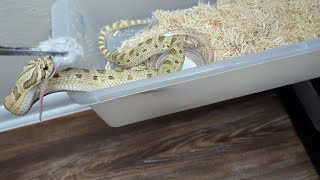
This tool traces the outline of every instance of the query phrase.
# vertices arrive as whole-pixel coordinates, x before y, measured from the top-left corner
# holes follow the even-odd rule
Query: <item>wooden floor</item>
[[[300,179],[318,179],[310,161],[297,137],[285,112],[278,98],[273,91],[258,94],[163,117],[119,128],[112,128],[106,125],[93,111],[89,111],[0,134],[0,178],[5,179],[122,179],[256,179]]]

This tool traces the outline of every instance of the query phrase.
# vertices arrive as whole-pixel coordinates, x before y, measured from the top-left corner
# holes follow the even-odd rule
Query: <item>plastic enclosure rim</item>
[[[280,47],[249,55],[239,57],[217,63],[181,71],[153,78],[130,83],[110,88],[88,93],[68,93],[71,99],[76,103],[90,105],[95,112],[111,126],[117,127],[164,115],[226,100],[282,86],[315,78],[320,76],[320,61],[318,57],[320,56],[320,39],[312,40]],[[72,36],[78,33],[88,36],[96,37],[100,27],[111,22],[128,17],[133,18],[140,18],[145,17],[153,11],[157,9],[173,9],[189,7],[197,4],[198,0],[183,0],[179,1],[161,0],[138,0],[133,4],[128,0],[109,0],[107,3],[111,6],[103,6],[106,2],[102,0],[98,0],[90,1],[90,3],[78,0],[57,0],[53,7],[53,37],[66,36]],[[81,17],[82,26],[76,25],[77,17]],[[214,5],[216,1],[204,1]],[[130,7],[123,7],[123,4],[130,4]],[[74,37],[82,43],[81,37]],[[57,16],[67,16],[62,20]],[[101,12],[109,12],[110,14],[104,14]]]

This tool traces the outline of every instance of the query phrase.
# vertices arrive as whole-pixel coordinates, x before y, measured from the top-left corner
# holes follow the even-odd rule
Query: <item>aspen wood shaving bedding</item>
[[[268,49],[293,43],[320,37],[320,0],[219,0],[216,6],[199,2],[198,6],[192,8],[173,11],[168,11],[158,10],[154,12],[154,17],[158,20],[159,26],[144,30],[143,32],[139,33],[123,44],[119,51],[126,51],[134,47],[145,40],[159,34],[178,29],[197,32],[205,35],[210,40],[214,53],[214,58],[212,61],[219,61],[246,54],[249,54]]]

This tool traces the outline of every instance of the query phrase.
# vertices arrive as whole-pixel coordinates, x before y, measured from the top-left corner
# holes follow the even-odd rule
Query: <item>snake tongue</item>
[[[56,72],[56,68],[55,67],[52,73],[49,78],[45,79],[43,86],[41,87],[40,94],[40,109],[39,116],[39,120],[42,121],[42,116],[44,104],[43,103],[44,96],[48,87],[49,80],[52,79]]]

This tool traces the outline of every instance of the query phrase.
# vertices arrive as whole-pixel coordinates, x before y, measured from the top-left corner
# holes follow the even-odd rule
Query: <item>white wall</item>
[[[32,47],[37,46],[39,42],[47,40],[51,33],[51,7],[55,0],[0,0],[0,45],[9,46],[21,46]],[[0,132],[9,129],[39,122],[38,116],[39,110],[38,103],[25,117],[17,117],[10,114],[3,106],[3,101],[13,87],[15,83],[16,78],[21,71],[23,66],[32,58],[30,57],[10,57],[0,56],[0,104]],[[45,108],[44,119],[50,119],[54,117],[65,115],[69,113],[75,112],[88,108],[73,104],[65,93],[57,93],[45,98]]]
[[[37,46],[39,42],[47,39],[51,33],[51,7],[54,1],[55,0],[29,0],[25,1],[21,0],[0,0],[0,45],[11,46]],[[0,80],[1,84],[0,91],[0,100],[2,105],[4,100],[13,86],[15,82],[16,77],[21,71],[26,62],[29,61],[30,57],[7,57],[1,56],[0,75]]]

